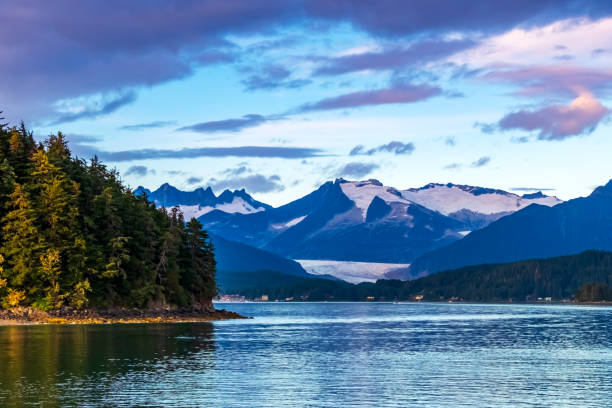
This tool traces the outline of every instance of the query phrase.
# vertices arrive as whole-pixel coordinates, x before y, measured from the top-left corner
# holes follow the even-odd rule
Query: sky
[[[23,120],[39,140],[61,130],[67,137],[73,154],[88,159],[96,155],[118,170],[127,186],[154,189],[166,182],[185,190],[211,186],[215,192],[244,188],[259,200],[278,206],[305,195],[329,179],[374,179],[400,189],[422,186],[431,182],[464,184],[498,188],[521,194],[539,191],[565,199],[586,195],[612,178],[612,1],[543,0],[450,1],[442,0],[383,0],[375,2],[351,0],[217,1],[198,0],[0,1],[0,114],[13,126]]]

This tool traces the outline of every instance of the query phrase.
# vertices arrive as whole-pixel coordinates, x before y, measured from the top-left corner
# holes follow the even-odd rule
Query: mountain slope
[[[443,270],[478,264],[508,262],[526,259],[568,255],[591,249],[612,250],[612,180],[605,186],[599,187],[588,197],[574,199],[552,207],[533,204],[511,215],[505,217],[480,230],[471,233],[461,240],[417,258],[410,267],[410,274],[400,277],[411,278],[437,272]]]
[[[221,210],[212,211],[199,217],[199,221],[203,224],[205,228],[224,238],[258,247],[263,247],[279,235],[302,222],[309,215],[318,211],[329,203],[336,202],[333,198],[335,188],[332,181],[324,184],[318,189],[304,197],[277,208],[268,208],[264,211],[250,214],[228,213]],[[308,221],[306,225],[312,222]]]
[[[250,288],[271,287],[290,284],[306,279],[327,279],[331,277],[308,274],[297,262],[283,258],[275,254],[240,243],[229,241],[221,237],[212,235],[211,239],[215,252],[215,258],[217,262],[217,285],[221,293],[232,293],[239,289]]]
[[[339,179],[334,182],[328,182],[312,193],[289,204],[254,214],[226,214],[219,211],[210,212],[198,218],[205,228],[220,236],[259,247],[284,256],[297,259],[321,259],[349,261],[407,263],[422,253],[461,238],[460,232],[465,228],[463,223],[430,210],[403,198],[400,192],[375,180],[352,182]]]
[[[424,300],[436,301],[453,299],[457,300],[481,302],[506,301],[535,301],[549,297],[554,300],[569,299],[578,291],[579,297],[588,300],[602,300],[603,295],[610,299],[612,283],[612,252],[588,251],[575,255],[543,259],[535,259],[503,264],[480,265],[445,271],[411,281],[379,280],[374,283],[362,283],[355,285],[344,282],[332,282],[313,279],[301,281],[279,287],[254,289],[249,287],[240,293],[253,298],[264,293],[269,295],[271,300],[289,298],[312,300],[329,300],[362,301],[372,296],[375,300],[414,300],[417,295]],[[600,293],[594,293],[598,287]]]
[[[401,191],[384,185],[376,180],[354,181],[338,180],[326,182],[310,194],[275,209],[254,200],[243,190],[231,192],[226,190],[217,198],[210,189],[198,189],[192,192],[183,192],[165,184],[153,193],[139,187],[137,193],[149,195],[157,205],[179,205],[187,217],[196,216],[206,229],[220,237],[270,251],[282,256],[298,259],[398,263],[406,264],[425,253],[460,239],[472,230],[483,227],[496,220],[531,203],[554,205],[561,200],[538,193],[523,197],[499,190],[450,184],[430,184],[421,188]]]
[[[421,188],[405,190],[401,192],[402,196],[407,199],[448,216],[461,221],[468,225],[470,230],[479,229],[504,216],[512,213],[533,204],[552,206],[563,202],[556,197],[544,195],[540,192],[521,196],[501,190],[463,185],[431,183]]]
[[[298,262],[283,258],[272,253],[240,243],[230,241],[218,236],[212,235],[211,238],[214,248],[218,271],[242,271],[244,272],[266,270],[279,272],[284,274],[302,277],[312,277],[312,275],[307,273]]]

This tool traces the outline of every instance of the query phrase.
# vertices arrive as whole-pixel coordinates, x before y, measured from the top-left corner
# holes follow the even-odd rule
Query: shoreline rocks
[[[247,318],[237,313],[221,309],[215,309],[211,307],[196,307],[192,308],[179,308],[173,309],[169,308],[149,309],[83,309],[79,310],[68,308],[46,312],[31,308],[18,308],[7,310],[0,310],[0,325],[35,324],[106,324],[129,323],[165,323],[198,322]]]

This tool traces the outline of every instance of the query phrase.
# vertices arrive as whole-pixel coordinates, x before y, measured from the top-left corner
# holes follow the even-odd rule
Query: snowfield
[[[431,184],[422,188],[405,190],[401,192],[402,196],[406,199],[430,209],[437,211],[445,215],[448,215],[464,209],[483,214],[493,214],[505,212],[514,212],[534,203],[549,206],[553,206],[563,201],[553,196],[544,196],[536,198],[525,198],[515,194],[511,193],[493,190],[489,193],[474,194],[472,190],[477,188],[467,186],[435,184]]]
[[[335,277],[351,283],[370,282],[374,282],[379,279],[385,279],[387,273],[395,270],[408,268],[410,264],[377,263],[365,262],[336,261],[328,260],[296,260],[308,273],[319,275],[331,275]]]
[[[563,201],[553,196],[545,196],[530,198],[523,197],[519,195],[499,190],[488,189],[477,187],[448,184],[437,184],[433,183],[421,188],[415,188],[399,191],[392,187],[384,186],[376,180],[367,180],[365,181],[342,181],[341,188],[344,194],[361,210],[363,219],[365,219],[368,207],[376,196],[388,203],[397,202],[407,204],[418,204],[447,216],[461,210],[466,209],[476,213],[488,215],[514,212],[534,203],[549,206],[553,206]]]
[[[368,208],[375,197],[377,196],[388,203],[394,202],[398,202],[406,204],[411,204],[409,201],[402,197],[401,193],[393,188],[384,186],[376,180],[369,180],[365,181],[344,182],[340,185],[343,192],[348,198],[354,202],[356,207],[360,209],[362,213],[362,218],[365,220]]]
[[[264,207],[254,207],[243,199],[235,196],[231,203],[226,203],[218,204],[215,206],[206,206],[202,207],[198,205],[181,205],[179,206],[184,215],[185,220],[190,220],[192,217],[197,218],[205,214],[214,210],[219,210],[228,213],[234,213],[249,214],[266,210]]]

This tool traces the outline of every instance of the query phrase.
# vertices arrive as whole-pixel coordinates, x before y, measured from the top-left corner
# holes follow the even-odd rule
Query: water
[[[318,407],[468,407],[506,406],[511,407],[612,407],[612,308],[597,307],[431,304],[328,303],[225,304],[221,306],[256,318],[212,323],[152,325],[0,327],[0,406],[87,406]]]

